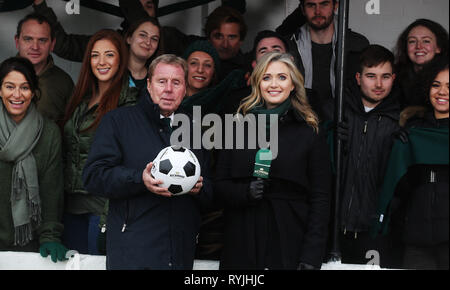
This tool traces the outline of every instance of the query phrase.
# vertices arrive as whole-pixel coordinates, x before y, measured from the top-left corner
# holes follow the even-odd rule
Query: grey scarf
[[[0,118],[0,159],[1,161],[14,163],[12,176],[11,199],[12,216],[15,230],[14,239],[14,245],[23,246],[33,239],[33,230],[41,223],[41,205],[39,193],[39,186],[36,162],[32,152],[38,141],[41,135],[43,127],[43,118],[38,112],[34,103],[31,103],[24,118],[18,124],[10,118],[9,114],[1,101]]]
[[[308,24],[306,24],[301,27],[298,39],[294,38],[293,40],[297,43],[298,48],[302,63],[305,70],[305,88],[312,89],[313,78],[312,47],[310,30]],[[330,65],[330,83],[332,92],[334,98],[335,92],[335,64],[336,58],[335,49],[337,42],[337,30],[338,24],[336,18],[334,21],[334,28],[335,26],[332,42],[332,51],[333,53]]]

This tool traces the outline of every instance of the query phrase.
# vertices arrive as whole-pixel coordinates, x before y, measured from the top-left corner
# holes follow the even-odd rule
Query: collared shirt
[[[170,116],[166,117],[160,114],[160,119],[169,118],[170,120],[170,126],[172,127],[174,117],[174,113],[173,112]]]

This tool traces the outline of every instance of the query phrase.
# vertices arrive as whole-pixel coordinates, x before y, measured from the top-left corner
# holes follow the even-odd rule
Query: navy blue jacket
[[[161,121],[159,107],[153,103],[146,93],[136,106],[120,108],[105,115],[98,127],[83,173],[84,185],[88,191],[110,199],[107,223],[107,269],[192,269],[196,244],[196,238],[201,220],[200,209],[203,201],[210,198],[212,186],[205,172],[206,166],[205,154],[198,150],[193,150],[202,166],[201,174],[204,178],[204,187],[198,196],[188,194],[171,198],[159,196],[147,190],[142,180],[142,173],[148,163],[152,161],[162,149],[170,145],[170,134]]]

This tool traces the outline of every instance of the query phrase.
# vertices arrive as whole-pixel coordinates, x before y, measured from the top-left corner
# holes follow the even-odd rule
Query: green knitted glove
[[[52,260],[55,264],[59,259],[59,261],[63,261],[68,260],[66,257],[66,253],[68,250],[64,245],[58,242],[44,242],[40,247],[40,255],[45,258],[46,257],[50,254]]]

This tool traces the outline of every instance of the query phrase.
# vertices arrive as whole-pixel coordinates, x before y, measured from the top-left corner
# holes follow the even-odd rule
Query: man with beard
[[[318,115],[321,121],[333,120],[334,108],[335,86],[335,78],[337,67],[337,18],[334,16],[338,9],[338,0],[300,0],[299,6],[276,30],[281,34],[290,37],[292,41],[296,44],[300,57],[298,61],[298,66],[305,78],[305,88],[312,89],[315,95],[315,100],[311,101],[311,104]],[[358,69],[358,58],[362,50],[370,44],[367,38],[349,29],[346,36],[346,79],[352,79]]]

